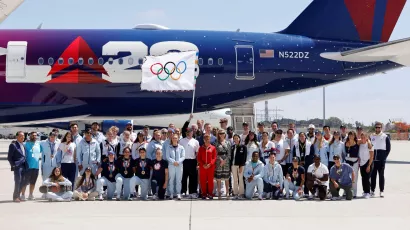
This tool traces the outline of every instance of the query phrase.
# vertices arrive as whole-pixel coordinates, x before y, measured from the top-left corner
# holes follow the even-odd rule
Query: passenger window
[[[113,63],[113,58],[109,58],[108,62],[111,66]]]
[[[94,59],[93,58],[89,58],[88,61],[88,65],[93,65],[94,63]]]
[[[104,59],[100,57],[98,60],[98,64],[100,65],[104,65]]]
[[[203,65],[203,59],[201,58],[198,59],[198,64],[201,65]]]
[[[221,66],[223,65],[223,60],[224,59],[220,58],[218,60],[218,65]]]
[[[214,59],[210,58],[208,60],[208,65],[213,65],[213,60]]]
[[[44,64],[44,60],[41,56],[38,60],[38,63],[39,65],[43,65]]]
[[[64,63],[64,59],[63,58],[59,58],[58,60],[58,64],[61,65],[65,64]]]
[[[48,64],[51,65],[55,64],[54,63],[54,59],[50,57],[48,60]]]
[[[74,59],[73,58],[69,58],[68,60],[68,64],[71,65],[75,64],[74,63]]]
[[[78,60],[78,64],[81,65],[85,64],[84,63],[84,59],[83,58],[79,58]]]
[[[134,60],[133,59],[131,56],[128,60],[128,64],[131,65],[133,65]]]
[[[144,59],[143,58],[139,58],[138,61],[139,65],[142,65],[144,63]]]
[[[123,59],[121,57],[118,61],[119,65],[122,65],[123,63]]]

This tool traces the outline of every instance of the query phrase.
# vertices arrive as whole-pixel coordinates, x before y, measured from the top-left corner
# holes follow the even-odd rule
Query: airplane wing
[[[406,66],[410,66],[410,38],[407,38],[379,44],[365,47],[351,50],[343,52],[329,52],[321,53],[320,56],[327,59],[346,62],[369,62],[390,61]]]
[[[23,0],[0,0],[0,23],[2,22],[15,10],[25,1]]]

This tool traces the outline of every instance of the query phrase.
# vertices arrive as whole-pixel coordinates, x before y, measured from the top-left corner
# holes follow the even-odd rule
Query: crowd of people
[[[99,131],[99,124],[95,121],[90,129],[86,129],[83,136],[79,135],[78,124],[72,123],[69,130],[60,141],[57,137],[59,130],[53,130],[47,140],[38,141],[36,132],[30,133],[30,139],[24,142],[24,132],[17,132],[15,141],[9,145],[8,160],[14,173],[15,184],[13,196],[13,201],[17,202],[26,201],[26,187],[30,184],[28,200],[36,200],[33,194],[38,175],[41,174],[43,182],[39,189],[43,194],[42,198],[55,201],[90,200],[143,200],[184,199],[214,199],[214,197],[230,199],[293,199],[298,200],[302,198],[323,200],[328,199],[337,200],[344,196],[348,201],[358,196],[357,189],[359,170],[362,178],[363,198],[375,197],[376,181],[379,176],[379,197],[384,197],[384,176],[385,164],[391,148],[389,137],[382,132],[382,123],[378,122],[374,125],[376,132],[369,136],[360,126],[349,133],[344,125],[332,132],[328,125],[319,130],[313,125],[309,125],[307,132],[297,132],[294,124],[290,124],[286,130],[279,129],[277,122],[271,124],[272,133],[266,132],[263,124],[259,122],[257,131],[250,130],[248,122],[243,123],[243,132],[238,135],[225,118],[220,120],[220,127],[214,127],[200,119],[196,124],[191,124],[192,114],[181,129],[172,124],[167,128],[153,130],[151,137],[148,125],[140,132],[134,132],[132,124],[128,123],[125,130],[119,135],[120,130],[114,126],[104,134]],[[345,193],[340,195],[340,189]]]

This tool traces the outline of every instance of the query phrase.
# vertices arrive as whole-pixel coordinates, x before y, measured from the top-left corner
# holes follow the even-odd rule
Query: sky
[[[239,28],[246,32],[272,32],[279,31],[285,28],[310,4],[311,0],[286,1],[280,0],[259,0],[249,5],[249,1],[239,0],[234,4],[230,1],[213,0],[201,1],[184,0],[172,1],[161,0],[153,1],[123,0],[27,0],[0,25],[0,29],[35,29],[41,22],[43,29],[122,29],[134,28],[137,24],[150,23],[159,24],[174,29],[226,30],[233,31]],[[408,90],[410,81],[410,68],[404,68],[394,71],[328,86],[326,90],[326,117],[337,116],[346,122],[359,121],[368,124],[376,120],[386,122],[390,119],[401,119],[410,123],[410,94]],[[279,113],[284,117],[296,119],[323,118],[323,107],[322,94],[323,90],[319,88],[300,93],[269,100],[269,109],[277,108],[285,111]],[[410,37],[410,31],[405,22],[410,22],[410,3],[407,3],[392,35],[390,40]],[[264,101],[255,104],[257,109],[264,109]]]

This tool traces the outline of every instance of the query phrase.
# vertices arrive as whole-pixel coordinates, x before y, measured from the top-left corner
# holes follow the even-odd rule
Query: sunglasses
[[[374,127],[377,129],[381,129],[381,127]]]

